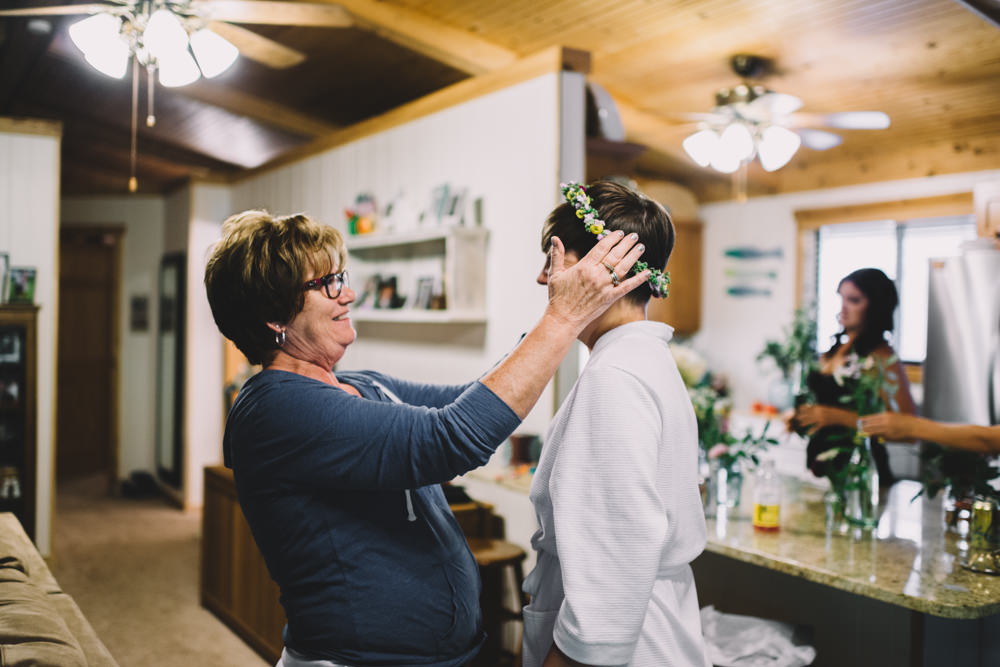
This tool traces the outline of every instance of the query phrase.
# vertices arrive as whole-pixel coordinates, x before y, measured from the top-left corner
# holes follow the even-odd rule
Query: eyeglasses
[[[321,286],[325,289],[327,297],[334,300],[339,297],[344,287],[350,287],[348,272],[345,270],[338,273],[331,273],[321,277],[309,281],[304,284],[303,289],[307,290],[319,288]]]

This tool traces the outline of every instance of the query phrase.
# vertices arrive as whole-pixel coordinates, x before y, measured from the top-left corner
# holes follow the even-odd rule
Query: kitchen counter
[[[781,529],[773,533],[754,531],[750,519],[752,508],[752,483],[745,483],[741,506],[718,517],[708,517],[708,541],[706,551],[919,612],[950,619],[977,619],[1000,613],[1000,577],[965,570],[960,564],[961,550],[966,544],[955,535],[944,531],[941,497],[931,500],[922,497],[910,502],[920,489],[919,483],[906,480],[898,482],[890,489],[875,535],[827,529],[821,488],[795,479],[785,478],[781,512]]]

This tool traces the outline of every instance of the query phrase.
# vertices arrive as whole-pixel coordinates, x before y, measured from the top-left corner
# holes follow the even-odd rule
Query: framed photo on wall
[[[25,303],[29,304],[33,303],[35,287],[36,271],[35,267],[13,267],[9,269],[10,278],[9,280],[8,303]]]

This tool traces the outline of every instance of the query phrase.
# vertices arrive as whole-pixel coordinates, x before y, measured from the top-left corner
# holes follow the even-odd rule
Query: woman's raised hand
[[[579,331],[601,314],[614,302],[646,281],[650,274],[648,270],[627,278],[629,272],[644,251],[644,246],[638,242],[638,236],[617,231],[610,233],[598,242],[579,262],[567,269],[564,265],[565,249],[558,237],[552,237],[550,248],[550,266],[548,280],[549,305],[546,312],[560,319]]]

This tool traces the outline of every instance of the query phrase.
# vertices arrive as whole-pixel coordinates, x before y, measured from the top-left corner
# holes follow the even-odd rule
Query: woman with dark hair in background
[[[821,356],[819,372],[810,373],[808,385],[816,399],[816,403],[803,405],[796,410],[791,422],[792,426],[807,430],[810,438],[807,450],[807,465],[817,477],[825,475],[828,465],[843,465],[847,455],[842,455],[832,461],[817,460],[818,455],[834,447],[847,443],[856,427],[859,415],[840,400],[849,394],[849,389],[837,381],[836,374],[844,369],[853,354],[860,358],[872,356],[884,364],[896,355],[885,336],[894,329],[893,315],[899,301],[894,283],[880,270],[873,268],[862,268],[851,273],[840,281],[838,289],[842,302],[839,318],[841,330],[835,335],[833,345]],[[898,385],[894,394],[882,397],[891,411],[912,414],[915,410],[906,375],[897,357],[887,369],[894,373]],[[882,485],[887,487],[895,480],[889,467],[887,451],[881,442],[875,441],[871,447]]]

